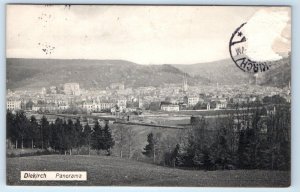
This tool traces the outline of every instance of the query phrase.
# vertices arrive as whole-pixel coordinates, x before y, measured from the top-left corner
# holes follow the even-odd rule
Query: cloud
[[[123,59],[142,64],[158,64],[167,63],[188,64],[212,61],[229,58],[228,44],[231,35],[235,28],[246,21],[257,12],[262,7],[242,6],[121,6],[98,6],[76,5],[67,8],[63,5],[46,6],[34,5],[7,5],[7,57],[26,58],[47,58],[70,59]],[[45,45],[56,48],[50,54],[44,51],[45,47],[40,45]],[[276,41],[283,38],[288,40],[289,30]],[[280,8],[274,7],[275,12]],[[269,8],[265,8],[272,14]]]

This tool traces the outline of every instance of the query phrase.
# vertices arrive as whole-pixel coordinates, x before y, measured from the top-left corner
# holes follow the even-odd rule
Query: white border
[[[1,47],[0,82],[1,88],[0,93],[1,97],[0,102],[0,130],[1,128],[0,137],[0,191],[9,191],[7,192],[20,191],[24,192],[31,191],[57,191],[70,192],[74,190],[74,187],[58,186],[53,187],[41,186],[37,187],[19,186],[6,186],[6,157],[5,153],[6,139],[5,127],[6,113],[6,107],[5,103],[6,93],[6,75],[5,44],[5,4],[10,3],[26,3],[43,4],[47,3],[52,4],[184,4],[195,5],[200,4],[205,5],[288,5],[292,6],[292,173],[292,180],[291,187],[287,188],[231,188],[199,187],[76,187],[76,190],[85,192],[90,191],[99,191],[103,192],[110,191],[108,192],[122,191],[127,192],[144,190],[142,191],[147,192],[162,191],[169,192],[190,191],[194,192],[199,191],[206,191],[211,192],[228,191],[232,192],[236,191],[251,192],[256,191],[266,192],[270,191],[279,192],[296,192],[300,191],[300,155],[298,146],[300,146],[300,85],[300,72],[300,55],[296,53],[300,52],[299,33],[300,35],[300,1],[296,0],[139,0],[103,0],[99,1],[93,0],[64,0],[54,0],[50,1],[34,0],[30,1],[26,0],[10,0],[12,1],[5,0],[0,2],[1,18],[0,22],[1,36]]]

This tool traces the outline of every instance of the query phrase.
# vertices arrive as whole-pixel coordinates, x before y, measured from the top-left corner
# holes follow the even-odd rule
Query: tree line
[[[255,169],[290,170],[290,133],[291,125],[290,118],[291,110],[290,105],[277,103],[267,109],[258,104],[255,109],[251,106],[236,106],[236,110],[230,110],[225,116],[217,116],[214,122],[209,121],[204,117],[198,117],[192,120],[190,127],[181,131],[178,131],[178,135],[172,136],[158,132],[152,132],[147,135],[147,144],[141,154],[139,145],[137,145],[137,132],[133,131],[132,127],[128,127],[121,125],[117,126],[113,135],[107,122],[102,127],[96,119],[92,127],[88,124],[82,125],[79,119],[73,120],[66,120],[58,118],[53,122],[50,123],[44,115],[39,121],[33,116],[27,118],[24,112],[20,111],[13,113],[7,110],[7,139],[13,143],[15,148],[32,148],[51,149],[62,154],[72,154],[74,150],[78,150],[82,147],[87,148],[90,155],[91,150],[101,151],[105,151],[107,155],[111,155],[111,150],[116,144],[120,157],[139,159],[139,154],[151,160],[155,163],[168,166],[195,169],[213,170],[220,169]],[[134,158],[137,154],[138,158]]]
[[[214,125],[210,125],[207,119],[203,117],[197,119],[191,124],[193,125],[182,134],[182,138],[176,143],[173,142],[173,149],[161,151],[160,142],[162,141],[153,133],[148,134],[147,139],[148,143],[144,148],[143,154],[151,159],[155,162],[174,167],[182,167],[186,168],[210,170],[225,169],[258,169],[281,170],[290,170],[290,131],[291,127],[290,116],[290,105],[277,105],[274,109],[269,112],[264,108],[257,107],[254,111],[252,108],[253,113],[249,114],[250,109],[238,110],[228,113],[226,117],[217,117]]]
[[[86,146],[88,147],[88,152],[90,155],[90,148],[98,151],[103,150],[107,152],[107,156],[111,154],[111,150],[115,143],[108,124],[107,121],[103,127],[96,118],[94,121],[94,126],[92,127],[87,124],[83,126],[78,118],[74,123],[71,119],[66,120],[59,118],[56,119],[54,123],[50,123],[44,115],[39,121],[38,121],[34,115],[29,118],[26,117],[25,112],[21,111],[14,113],[8,110],[6,115],[7,127],[7,139],[11,141],[16,149],[21,148],[30,148],[51,149],[62,154],[70,154],[71,156],[73,150],[76,149],[78,154],[79,147]]]

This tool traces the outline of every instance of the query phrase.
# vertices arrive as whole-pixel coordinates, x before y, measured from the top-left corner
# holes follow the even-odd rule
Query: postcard
[[[7,185],[68,186],[143,186],[210,187],[289,187],[291,182],[291,6],[232,6],[170,5],[83,5],[7,4],[6,9],[6,134]]]

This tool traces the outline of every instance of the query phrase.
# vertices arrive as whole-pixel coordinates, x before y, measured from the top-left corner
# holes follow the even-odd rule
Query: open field
[[[165,167],[113,157],[101,156],[74,156],[52,155],[46,155],[42,156],[7,158],[7,184],[12,185],[93,185],[108,186],[112,185],[121,186],[234,186],[238,187],[242,186],[269,187],[286,187],[290,185],[290,172],[282,171],[247,170],[206,171],[196,170],[185,170]],[[87,181],[20,181],[20,171],[87,171]]]

